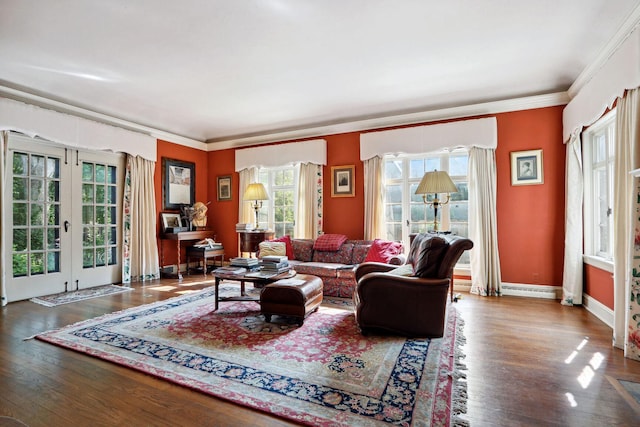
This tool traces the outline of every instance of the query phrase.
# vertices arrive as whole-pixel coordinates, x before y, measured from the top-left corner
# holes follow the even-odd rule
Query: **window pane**
[[[468,155],[450,156],[449,161],[449,175],[454,176],[467,176],[468,170]]]
[[[28,155],[23,153],[14,153],[13,162],[13,175],[27,175]]]
[[[40,226],[44,225],[44,205],[36,204],[31,204],[31,220],[30,224],[33,225]]]
[[[46,173],[47,178],[59,178],[60,174],[59,167],[59,159],[55,158],[47,158],[47,175]]]
[[[385,201],[388,203],[401,203],[402,201],[402,195],[401,186],[399,185],[390,185],[386,187],[385,197]]]
[[[27,200],[27,196],[28,190],[27,191],[28,179],[26,178],[13,178],[13,201]]]
[[[402,160],[387,160],[385,163],[385,179],[389,180],[390,179],[397,179],[402,177]]]
[[[451,193],[450,198],[451,202],[452,201],[468,200],[468,183],[466,182],[455,182],[457,189],[458,187],[458,192],[456,193]]]
[[[105,201],[105,186],[101,185],[96,185],[96,195],[95,193],[96,199],[96,203],[104,203]]]
[[[31,253],[30,257],[31,261],[31,265],[30,270],[31,275],[38,275],[44,273],[44,253]]]
[[[47,207],[47,224],[50,225],[59,225],[60,221],[59,214],[59,205],[54,205],[48,204]]]
[[[82,187],[82,202],[85,203],[92,203],[94,199],[94,186],[91,184],[83,184]]]
[[[60,252],[55,251],[57,252],[51,252],[47,253],[47,272],[51,273],[52,272],[59,272],[60,270]]]
[[[437,158],[427,158],[426,160],[426,164],[425,171],[442,170],[441,165],[441,160],[438,156]]]
[[[59,249],[60,247],[60,243],[59,239],[60,229],[58,228],[51,228],[47,230],[47,248],[50,249]]]
[[[402,219],[402,206],[399,204],[393,204],[391,205],[387,205],[385,211],[385,215],[387,222],[400,222]]]
[[[13,277],[19,277],[26,276],[27,274],[28,258],[28,254],[24,253],[25,254],[14,254],[12,258],[13,264]]]
[[[15,229],[14,227],[13,234],[13,251],[18,252],[27,250],[27,229]]]
[[[415,178],[419,179],[423,177],[425,172],[425,163],[424,159],[414,159],[410,160],[410,171],[409,178]]]
[[[458,202],[460,203],[450,204],[449,212],[450,220],[453,221],[468,221],[468,203],[464,202]]]
[[[94,262],[94,254],[93,249],[86,249],[84,250],[83,251],[83,268],[93,268]]]
[[[44,228],[31,228],[31,245],[30,249],[38,251],[44,250]]]
[[[45,167],[45,160],[44,156],[40,156],[32,155],[31,158],[31,176],[33,176],[44,177]]]
[[[59,181],[48,181],[47,201],[52,202],[56,202],[60,200],[59,185]]]
[[[107,178],[107,183],[110,184],[116,184],[117,179],[116,172],[116,167],[112,166],[110,166],[108,167]]]
[[[82,181],[85,182],[93,182],[93,165],[89,163],[83,163],[82,168]]]
[[[28,205],[25,203],[14,203],[13,208],[13,226],[27,226]]]
[[[40,179],[32,179],[31,182],[30,201],[44,201],[45,197],[44,192],[44,181]]]
[[[104,183],[106,180],[106,169],[104,165],[95,165],[95,181],[99,183]]]
[[[411,205],[411,212],[410,221],[413,222],[422,222],[426,221],[426,211],[424,203],[423,205]]]

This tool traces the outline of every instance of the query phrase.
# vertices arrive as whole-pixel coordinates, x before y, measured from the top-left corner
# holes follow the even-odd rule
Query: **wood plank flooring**
[[[640,363],[623,358],[622,351],[611,347],[611,329],[581,307],[563,307],[556,301],[514,297],[486,298],[465,294],[456,306],[465,321],[467,379],[469,400],[467,418],[472,426],[639,426],[640,417],[608,381],[606,375],[619,378],[640,376]],[[26,301],[10,304],[0,310],[0,416],[12,417],[32,427],[48,426],[288,426],[292,423],[181,387],[126,368],[36,340],[23,340],[37,333],[126,308],[175,296],[178,292],[212,286],[202,281],[202,276],[193,276],[181,283],[170,279],[134,286],[134,291],[50,308]]]

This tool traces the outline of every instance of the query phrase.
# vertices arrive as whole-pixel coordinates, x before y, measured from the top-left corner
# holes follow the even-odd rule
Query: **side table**
[[[238,231],[239,239],[239,256],[241,256],[242,252],[247,252],[251,254],[254,254],[258,252],[260,243],[266,240],[270,240],[274,238],[276,232],[270,231],[252,231]]]
[[[206,277],[207,271],[207,259],[213,259],[215,265],[216,258],[220,257],[220,267],[224,266],[224,248],[220,247],[211,248],[190,246],[186,250],[186,262],[187,274],[190,275],[189,264],[192,259],[203,260],[203,273]]]
[[[183,279],[180,269],[181,257],[181,241],[190,241],[201,240],[207,238],[211,238],[215,240],[215,233],[210,230],[201,230],[199,231],[187,231],[175,233],[161,233],[160,238],[164,240],[172,240],[176,241],[177,253],[177,273],[176,275],[179,280]],[[164,251],[161,246],[161,267],[164,267]]]

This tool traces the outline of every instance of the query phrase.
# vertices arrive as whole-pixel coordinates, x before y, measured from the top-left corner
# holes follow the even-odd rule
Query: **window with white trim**
[[[584,185],[585,255],[601,258],[607,261],[613,261],[613,209],[615,209],[613,202],[613,180],[615,132],[615,109],[587,129],[584,133],[583,144]]]
[[[258,174],[258,181],[264,185],[269,195],[269,200],[264,201],[263,205],[259,212],[259,222],[262,224],[268,224],[268,228],[275,232],[276,237],[281,237],[287,235],[294,237],[295,215],[297,211],[298,178],[299,172],[299,166],[285,166],[287,167],[260,168]]]
[[[434,218],[434,209],[429,205],[425,204],[421,195],[416,195],[415,191],[426,171],[443,170],[448,172],[460,192],[451,194],[449,203],[442,205],[438,208],[439,229],[443,231],[449,231],[457,235],[468,237],[468,152],[465,148],[448,152],[443,152],[418,155],[388,155],[384,156],[385,208],[386,239],[393,240],[402,240],[407,248],[409,247],[409,234],[431,231]],[[469,251],[465,251],[457,266],[470,265]],[[446,195],[438,195],[441,200],[446,200]],[[429,194],[426,200],[432,200],[433,195]]]

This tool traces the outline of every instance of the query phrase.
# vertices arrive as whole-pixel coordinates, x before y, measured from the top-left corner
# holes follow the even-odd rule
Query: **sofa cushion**
[[[304,262],[308,262],[312,261],[314,241],[311,239],[292,239],[292,247],[294,259]]]
[[[358,264],[363,263],[371,247],[371,242],[365,243],[362,241],[353,241],[354,245],[352,257],[352,264]]]
[[[414,259],[413,265],[414,271],[414,275],[421,278],[437,278],[437,274],[443,257],[448,248],[449,244],[446,240],[440,237],[435,236],[433,237],[428,237],[421,242],[419,251]]]
[[[354,244],[350,243],[343,243],[340,248],[336,251],[324,251],[314,250],[312,261],[317,262],[331,263],[348,264],[352,264],[352,257]]]
[[[392,257],[401,253],[402,249],[402,243],[398,242],[383,240],[379,239],[375,239],[364,261],[365,262],[376,262],[389,263]]]
[[[285,249],[286,255],[289,260],[294,259],[294,255],[292,245],[291,239],[289,235],[285,235],[281,237],[276,239],[271,240],[274,242],[284,242],[285,244]]]
[[[314,245],[313,249],[316,251],[338,251],[342,245],[347,239],[346,235],[338,234],[323,234],[316,239]]]
[[[266,256],[282,256],[286,255],[286,245],[284,242],[268,241],[264,241],[259,243],[259,249],[257,257],[262,258]]]
[[[313,275],[320,277],[329,277],[334,278],[338,277],[338,272],[344,269],[348,269],[352,267],[344,264],[328,264],[320,262],[306,262],[304,263],[300,263],[293,265],[293,267],[296,273]]]

